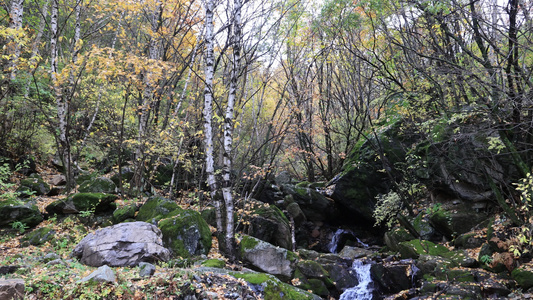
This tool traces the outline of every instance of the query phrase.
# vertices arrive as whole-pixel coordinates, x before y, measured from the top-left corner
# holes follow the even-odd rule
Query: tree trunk
[[[18,31],[22,30],[23,12],[23,6],[24,0],[12,0],[10,13],[11,19],[10,28],[14,29]],[[11,72],[10,77],[11,80],[16,80],[17,62],[21,54],[21,47],[19,43],[15,37],[13,43],[13,49],[10,65]]]
[[[205,77],[204,100],[204,108],[203,112],[204,122],[204,142],[206,166],[207,183],[210,189],[211,197],[214,202],[216,211],[216,220],[217,230],[220,234],[224,231],[222,219],[222,210],[221,203],[216,195],[217,187],[214,171],[213,136],[212,120],[213,98],[214,56],[214,27],[213,23],[214,9],[214,0],[206,0],[205,7],[205,43],[206,47],[205,58]]]
[[[224,199],[226,216],[225,245],[228,257],[233,261],[235,258],[234,225],[234,204],[232,192],[231,174],[232,162],[234,114],[234,109],[240,71],[240,66],[241,54],[240,56],[242,38],[241,23],[241,12],[242,4],[241,0],[234,0],[233,25],[233,33],[232,37],[233,55],[229,92],[224,122],[224,131],[223,180],[222,191]]]

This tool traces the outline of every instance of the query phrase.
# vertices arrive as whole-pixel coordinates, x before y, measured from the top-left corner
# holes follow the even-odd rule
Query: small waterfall
[[[345,290],[340,296],[339,300],[372,300],[373,283],[372,281],[370,272],[371,264],[365,264],[360,260],[354,260],[352,267],[356,274],[358,281],[358,285],[351,288]]]
[[[342,234],[346,233],[349,231],[342,229],[337,229],[337,230],[332,237],[331,241],[329,242],[327,247],[331,254],[332,253],[337,253],[338,244],[340,240]]]
[[[338,249],[339,244],[343,235],[348,235],[355,238],[359,244],[365,248],[369,248],[369,245],[361,241],[352,231],[344,229],[339,228],[333,235],[331,240],[328,244],[327,246],[330,253],[335,253],[340,252],[338,251],[342,249]]]

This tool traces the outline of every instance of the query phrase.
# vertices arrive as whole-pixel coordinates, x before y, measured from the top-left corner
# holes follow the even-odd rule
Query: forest
[[[1,220],[0,250],[7,254],[0,268],[16,265],[19,270],[0,274],[28,276],[17,257],[54,250],[60,257],[68,255],[83,237],[81,232],[67,232],[79,223],[89,232],[128,220],[151,222],[160,229],[173,259],[157,267],[172,271],[174,266],[191,268],[199,252],[182,255],[167,242],[169,220],[198,214],[208,226],[209,246],[201,246],[208,258],[221,260],[235,270],[244,265],[275,276],[285,284],[302,288],[293,298],[284,290],[285,299],[350,299],[436,297],[524,297],[533,285],[533,206],[533,40],[532,0],[127,0],[0,0],[0,210]],[[218,299],[200,288],[196,277],[178,285],[167,279],[147,279],[160,293],[128,282],[107,283],[108,295],[88,284],[70,288],[70,293],[46,287],[44,283],[67,281],[90,269],[80,263],[78,273],[52,279],[38,276],[26,282],[25,295],[31,299],[51,298],[126,299]],[[371,295],[348,296],[350,286],[325,275],[307,274],[305,266],[327,252],[338,253],[342,248],[361,249],[375,282]],[[300,257],[290,261],[292,273],[271,273],[246,256],[249,246],[266,241]],[[54,228],[55,240],[22,246],[27,235],[42,228]],[[241,297],[276,299],[268,290],[252,291],[235,278]],[[15,207],[37,207],[38,221],[9,209]],[[413,274],[410,283],[378,281]],[[132,216],[117,220],[117,211],[133,206]],[[95,204],[76,200],[78,195],[92,193]],[[157,206],[149,218],[142,208],[155,201]],[[324,262],[320,268],[332,276],[335,267]],[[463,261],[474,260],[470,265],[456,262],[459,253]],[[427,250],[430,245],[453,254]],[[492,277],[499,287],[488,286],[487,279]],[[234,299],[224,290],[220,299]],[[96,188],[99,182],[112,188]],[[98,218],[108,213],[107,221]]]

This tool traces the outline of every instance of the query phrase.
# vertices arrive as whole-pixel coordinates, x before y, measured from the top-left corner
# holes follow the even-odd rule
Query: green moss
[[[533,271],[527,270],[521,267],[514,269],[511,274],[513,278],[524,291],[530,289],[533,285]]]
[[[321,280],[317,279],[308,279],[306,283],[300,285],[299,287],[304,290],[311,290],[314,294],[325,297],[329,295],[329,292],[325,284]]]
[[[165,198],[159,196],[155,196],[147,200],[140,208],[136,218],[138,221],[152,222],[153,220],[158,221],[162,219],[178,215],[179,213],[183,211],[175,202]]]
[[[262,206],[253,211],[255,212],[254,213],[260,216],[262,216],[268,218],[272,218],[285,223],[288,225],[289,224],[289,220],[287,218],[279,208],[273,205],[270,206],[266,207],[267,206]]]
[[[135,204],[131,204],[131,205],[126,206],[116,209],[113,213],[113,223],[117,224],[133,217],[134,219],[137,208]]]
[[[246,250],[253,249],[259,244],[259,240],[250,236],[243,236],[243,237],[240,242],[240,245],[241,253],[245,252]]]
[[[198,212],[190,210],[181,210],[179,215],[169,218],[160,221],[158,225],[163,235],[163,241],[166,247],[173,251],[174,255],[184,257],[189,257],[208,253],[212,245],[211,233],[208,225]]]
[[[34,230],[31,232],[25,235],[21,240],[21,245],[22,247],[26,247],[30,245],[34,245],[36,246],[44,244],[44,243],[53,239],[56,232],[50,227],[41,227],[41,228]]]
[[[270,280],[272,280],[276,278],[272,276],[267,274],[261,273],[232,273],[231,275],[237,278],[241,278],[250,283],[253,284],[259,285]]]
[[[260,273],[229,273],[233,276],[237,278],[241,278],[248,282],[252,284],[258,285],[262,285],[264,289],[264,299],[275,300],[285,300],[283,299],[296,300],[321,299],[313,294],[301,289],[292,286],[288,284],[282,282],[274,276],[268,274]]]
[[[457,282],[475,282],[475,280],[474,276],[470,270],[468,269],[444,269],[440,272],[436,273],[437,277],[437,279],[442,280],[447,280]]]
[[[400,254],[401,254],[402,258],[418,258],[422,254],[426,254],[436,256],[443,256],[447,255],[450,251],[445,247],[441,245],[437,245],[429,241],[416,239],[418,240],[411,240],[413,241],[402,242],[398,245]]]
[[[298,260],[299,258],[297,254],[293,252],[288,250],[287,253],[287,259],[292,262],[294,262]]]
[[[100,193],[80,193],[70,196],[66,201],[72,201],[75,207],[79,211],[88,211],[95,210],[96,212],[105,211],[109,209],[113,201],[117,199],[117,196],[115,195]]]
[[[224,260],[218,259],[210,259],[202,262],[201,265],[205,267],[222,268],[224,268],[226,264]]]

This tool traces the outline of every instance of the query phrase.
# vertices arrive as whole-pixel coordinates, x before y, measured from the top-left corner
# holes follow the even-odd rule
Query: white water
[[[358,285],[348,289],[343,292],[338,300],[372,300],[372,290],[373,292],[372,281],[370,272],[371,264],[363,264],[363,262],[359,260],[353,260],[352,268],[356,273],[357,278],[359,283]]]
[[[369,248],[369,245],[363,242],[350,231],[349,230],[341,229],[337,229],[337,230],[333,235],[331,240],[328,244],[328,250],[332,253],[337,253],[339,249],[336,248],[338,248],[338,244],[342,234],[349,234],[356,238],[357,242],[365,248]]]

